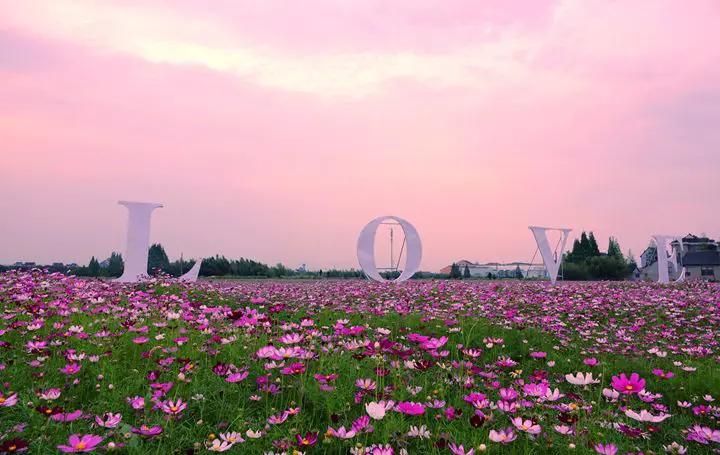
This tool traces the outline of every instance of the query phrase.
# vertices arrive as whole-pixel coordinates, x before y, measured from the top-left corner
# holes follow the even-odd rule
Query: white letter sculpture
[[[162,208],[163,204],[153,203],[119,201],[119,204],[128,208],[129,213],[126,250],[124,261],[124,273],[115,282],[132,283],[137,282],[147,276],[151,215],[156,208]],[[202,260],[200,258],[190,270],[178,279],[182,282],[195,282],[198,278]]]
[[[119,201],[119,204],[127,207],[129,214],[128,222],[127,241],[124,262],[124,271],[121,277],[116,280],[117,282],[132,283],[137,282],[147,275],[149,243],[150,235],[150,223],[152,212],[157,208],[162,208],[163,204],[137,202]]]
[[[422,256],[422,244],[417,230],[407,220],[392,216],[382,216],[373,220],[362,230],[358,239],[357,248],[357,254],[359,263],[363,271],[370,279],[380,282],[388,282],[378,272],[375,259],[375,239],[378,226],[385,220],[391,219],[399,223],[404,231],[407,254],[406,265],[400,276],[392,281],[397,283],[405,281],[411,278],[419,269]]]
[[[547,272],[550,278],[552,285],[556,283],[557,277],[566,247],[568,236],[572,229],[566,228],[550,228],[529,226],[535,238],[537,246],[540,252]],[[547,230],[558,230],[562,232],[562,245],[558,259],[554,257],[547,239]]]
[[[677,274],[679,267],[674,247],[670,258],[667,257],[667,242],[675,240],[679,241],[680,254],[682,254],[682,238],[678,236],[658,235],[653,235],[652,239],[656,245],[657,249],[658,277],[658,282],[664,284],[668,284],[670,281],[668,265],[672,266],[674,270]],[[680,282],[684,281],[686,274],[684,266],[678,277],[675,281]]]
[[[192,268],[186,273],[178,278],[179,281],[184,282],[196,282],[198,278],[202,262],[202,259],[196,261]]]

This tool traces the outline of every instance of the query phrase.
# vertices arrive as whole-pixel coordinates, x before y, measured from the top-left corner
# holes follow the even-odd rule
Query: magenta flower
[[[16,393],[10,395],[6,397],[0,391],[0,407],[9,407],[13,406],[18,403],[18,398]]]
[[[466,452],[463,446],[464,445],[457,445],[453,443],[450,443],[449,446],[450,449],[454,455],[474,455],[476,449],[472,448]]]
[[[547,353],[545,352],[539,351],[537,352],[532,352],[530,353],[530,357],[538,359],[546,358],[547,357]]]
[[[296,444],[300,447],[306,447],[311,446],[316,444],[318,440],[318,434],[316,433],[308,432],[304,434],[306,435],[296,434]]]
[[[507,429],[497,431],[493,430],[490,430],[489,437],[491,441],[500,443],[507,444],[515,440],[517,436],[511,427],[505,428]]]
[[[141,435],[151,437],[157,436],[163,433],[163,428],[157,425],[151,426],[143,425],[139,428],[132,427],[131,432]]]
[[[82,410],[77,410],[70,413],[63,413],[55,414],[51,416],[51,420],[56,421],[64,422],[68,422],[76,420],[82,416]]]
[[[68,375],[72,375],[77,373],[81,370],[81,366],[77,364],[71,363],[58,370],[61,372]]]
[[[237,373],[235,373],[230,375],[226,377],[225,381],[231,383],[235,383],[240,382],[247,378],[249,374],[248,370],[243,372]]]
[[[425,406],[419,403],[409,402],[402,402],[397,404],[395,408],[396,411],[403,413],[407,415],[421,415],[425,413]]]
[[[136,396],[137,397],[132,397],[126,399],[133,409],[139,410],[144,409],[145,405],[145,401],[144,397]]]
[[[654,375],[655,375],[662,378],[669,378],[667,379],[674,377],[674,373],[670,372],[665,372],[661,369],[653,369],[652,371]]]
[[[57,447],[61,452],[67,453],[88,452],[93,451],[96,447],[103,439],[102,437],[93,435],[84,435],[74,434],[69,437],[69,446],[59,445]]]
[[[625,394],[632,394],[640,392],[645,389],[645,380],[640,378],[638,373],[632,373],[629,379],[623,372],[620,377],[616,376],[612,376],[611,385],[619,392]]]
[[[300,362],[296,363],[294,363],[287,367],[282,369],[281,372],[282,374],[286,375],[301,374],[305,372],[305,368],[303,364]]]
[[[108,428],[114,428],[120,423],[122,419],[122,415],[119,413],[115,414],[109,413],[105,413],[101,419],[100,415],[95,417],[95,421],[98,426]]]
[[[538,435],[541,431],[541,427],[537,424],[530,420],[524,420],[519,416],[511,420],[511,421],[516,428],[522,431],[534,435]]]
[[[596,366],[600,363],[599,362],[596,358],[592,357],[594,358],[585,358],[583,361],[584,364],[588,366]]]
[[[161,409],[167,414],[175,415],[179,414],[187,407],[187,403],[184,403],[180,397],[175,402],[168,400],[161,404]]]
[[[604,444],[599,444],[594,446],[595,451],[600,454],[605,455],[615,455],[618,451],[618,447],[612,444],[602,445]]]

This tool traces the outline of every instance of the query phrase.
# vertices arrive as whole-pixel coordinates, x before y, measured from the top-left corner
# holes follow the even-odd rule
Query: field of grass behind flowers
[[[397,286],[358,281],[258,282],[181,284],[163,279],[131,286],[32,271],[0,274],[0,453],[115,452],[133,454],[180,454],[219,451],[247,454],[327,454],[620,453],[711,453],[720,451],[720,286],[702,283],[666,286],[629,283],[564,283],[557,286],[536,282],[411,282]]]

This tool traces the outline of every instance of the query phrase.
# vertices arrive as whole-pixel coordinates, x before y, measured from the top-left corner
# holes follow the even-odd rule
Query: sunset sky
[[[86,263],[92,254],[102,259],[124,248],[127,211],[117,200],[161,202],[166,206],[154,213],[151,239],[164,244],[171,258],[222,255],[319,268],[357,266],[355,243],[361,228],[374,217],[389,214],[406,218],[419,230],[424,246],[423,270],[437,270],[455,260],[529,261],[536,249],[528,224],[594,230],[604,251],[609,234],[638,256],[653,234],[720,233],[720,1],[711,0],[0,0],[0,264],[21,261]]]

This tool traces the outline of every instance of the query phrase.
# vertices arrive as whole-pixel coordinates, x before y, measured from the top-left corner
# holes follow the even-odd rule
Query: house
[[[679,241],[674,240],[671,244],[678,266],[677,271],[669,261],[668,270],[670,279],[674,280],[678,278],[683,266],[686,270],[686,278],[698,278],[715,281],[720,277],[720,252],[716,241],[706,236],[697,236],[689,234]],[[641,255],[641,267],[635,271],[634,277],[637,279],[657,281],[658,277],[657,247],[652,243]]]

